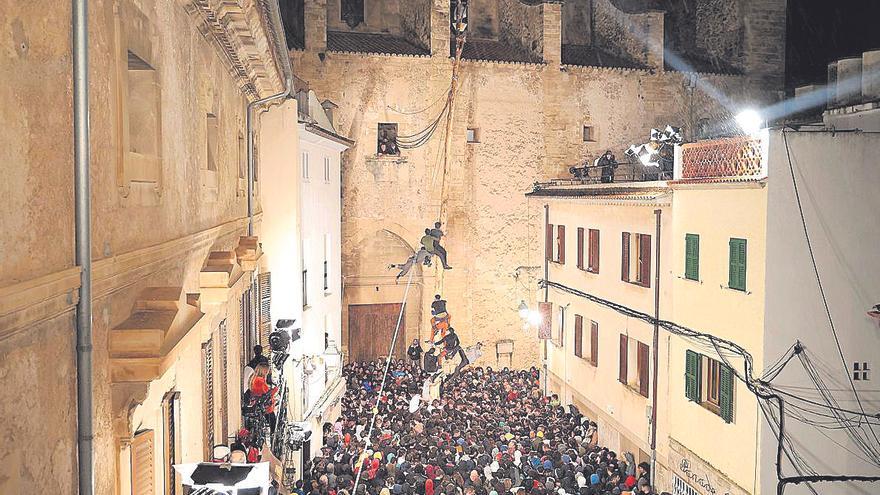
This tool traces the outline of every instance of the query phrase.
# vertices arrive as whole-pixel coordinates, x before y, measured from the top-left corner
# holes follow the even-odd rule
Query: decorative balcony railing
[[[680,175],[675,179],[702,179],[721,178],[754,179],[766,177],[767,173],[763,161],[761,140],[748,137],[735,137],[690,143],[681,145],[681,154]]]

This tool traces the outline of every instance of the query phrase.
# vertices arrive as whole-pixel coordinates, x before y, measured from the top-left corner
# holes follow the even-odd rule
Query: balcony
[[[612,184],[627,183],[651,182],[672,180],[672,171],[662,171],[659,167],[648,167],[640,163],[628,162],[618,163],[614,171]],[[573,171],[571,178],[554,178],[544,182],[535,182],[535,189],[543,189],[564,186],[575,186],[597,184],[603,183],[602,176],[602,167],[588,162],[576,167],[571,167],[570,171],[577,169],[577,175]]]
[[[675,165],[675,183],[726,182],[743,182],[760,180],[767,177],[766,156],[766,141],[749,137],[734,137],[683,144],[676,150]]]

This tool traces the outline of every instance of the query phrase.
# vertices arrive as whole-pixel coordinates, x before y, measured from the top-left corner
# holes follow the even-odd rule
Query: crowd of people
[[[393,361],[385,386],[381,388],[385,362],[350,363],[343,370],[347,383],[341,418],[323,428],[325,445],[304,472],[296,491],[301,495],[537,495],[596,495],[651,494],[648,463],[636,463],[629,452],[620,457],[614,452],[597,445],[597,426],[572,406],[562,406],[556,395],[544,396],[541,391],[539,371],[534,368],[520,371],[470,366],[447,378],[440,398],[413,397],[420,395],[426,374],[416,361]],[[374,410],[378,413],[371,429]]]

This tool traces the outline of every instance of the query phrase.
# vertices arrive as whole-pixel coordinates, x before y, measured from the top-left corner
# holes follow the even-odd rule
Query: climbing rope
[[[413,273],[416,270],[410,269],[399,314],[386,361],[381,383],[377,395],[370,424],[368,429],[364,448],[358,458],[358,471],[352,493],[352,495],[356,495],[363,470],[363,462],[366,454],[366,450],[370,447],[375,422],[379,411],[378,407],[384,392],[384,390],[392,359],[394,350],[399,333],[408,296],[409,290],[412,284]]]
[[[459,79],[459,71],[461,63],[461,57],[466,36],[464,34],[456,36],[455,53],[452,71],[452,80],[450,85],[447,103],[444,144],[442,157],[440,200],[440,207],[437,220],[441,225],[445,225],[444,219],[447,215],[448,199],[447,180],[451,150],[452,121],[455,107],[455,98],[458,87]],[[439,294],[443,294],[444,268],[435,268],[436,272],[435,281],[435,293]]]

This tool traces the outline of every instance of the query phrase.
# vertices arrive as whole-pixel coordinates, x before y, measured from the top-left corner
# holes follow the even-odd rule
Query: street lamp
[[[519,315],[521,319],[525,320],[528,318],[529,314],[529,309],[525,301],[521,299],[521,301],[518,308]]]

